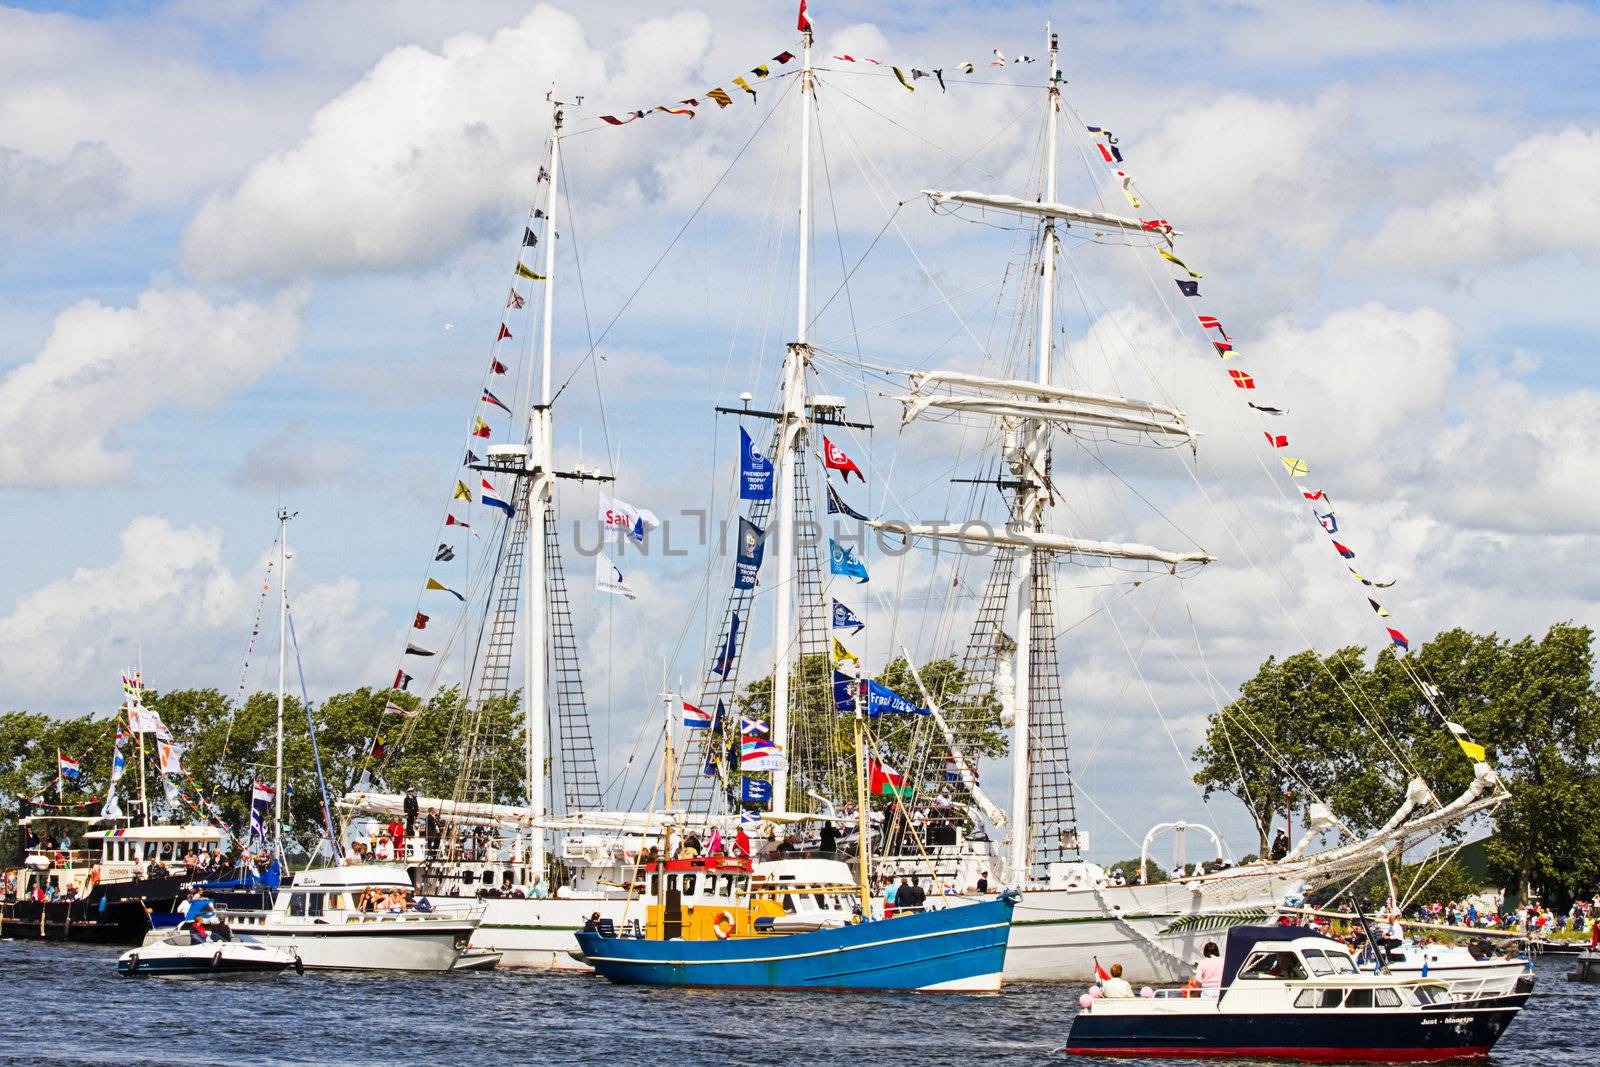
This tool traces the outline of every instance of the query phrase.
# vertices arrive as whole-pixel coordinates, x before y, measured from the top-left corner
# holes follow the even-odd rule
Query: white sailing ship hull
[[[300,923],[263,922],[234,928],[267,946],[292,948],[307,969],[424,972],[443,972],[451,970],[475,928],[471,920],[456,922],[435,920],[424,922],[329,924],[317,926]]]
[[[1124,977],[1135,984],[1186,982],[1206,942],[1217,940],[1229,926],[1266,920],[1298,883],[1283,877],[1266,873],[1140,886],[1025,890],[1013,916],[1003,977],[1008,982],[1040,981],[1093,982],[1097,956],[1102,966],[1121,963]]]
[[[589,972],[593,968],[573,956],[579,946],[575,934],[596,910],[621,928],[629,902],[623,898],[563,898],[541,899],[490,898],[472,903],[486,905],[483,919],[471,939],[471,948],[491,950],[503,954],[499,967],[556,971]],[[644,920],[643,907],[635,900],[627,917]],[[435,898],[436,903],[467,903],[464,898]]]

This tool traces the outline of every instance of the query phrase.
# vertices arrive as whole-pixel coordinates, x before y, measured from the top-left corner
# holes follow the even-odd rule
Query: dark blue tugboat
[[[1312,1062],[1427,1062],[1486,1056],[1528,998],[1530,990],[1478,997],[1455,997],[1445,981],[1360,971],[1347,946],[1302,927],[1235,927],[1227,935],[1221,991],[1173,990],[1152,997],[1096,998],[1076,1016],[1064,1051],[1077,1055],[1209,1058],[1265,1057]]]

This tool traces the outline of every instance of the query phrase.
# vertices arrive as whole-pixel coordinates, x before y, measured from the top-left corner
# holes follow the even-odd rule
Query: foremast
[[[795,340],[787,348],[783,373],[776,470],[777,516],[771,530],[777,570],[774,592],[774,660],[772,694],[773,736],[782,744],[789,744],[790,678],[795,646],[790,637],[798,632],[794,613],[795,541],[795,484],[807,427],[806,378],[808,359],[811,166],[811,131],[815,89],[811,55],[813,35],[808,28],[804,33],[800,91],[801,133],[796,321]],[[786,766],[772,772],[772,811],[788,811],[788,772]]]

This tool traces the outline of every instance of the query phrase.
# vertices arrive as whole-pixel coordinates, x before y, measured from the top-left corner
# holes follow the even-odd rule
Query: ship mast
[[[772,690],[773,737],[788,751],[792,751],[789,736],[790,678],[796,628],[793,601],[795,545],[794,519],[796,466],[801,460],[801,443],[806,424],[806,370],[808,359],[809,279],[811,172],[811,129],[815,90],[811,57],[812,35],[808,29],[804,34],[803,63],[800,74],[801,142],[798,229],[798,291],[795,341],[789,345],[784,364],[777,471],[777,518],[771,525],[777,570],[774,598],[774,670]],[[772,811],[788,811],[788,772],[785,766],[772,772]]]
[[[548,181],[543,232],[545,285],[537,403],[529,411],[527,471],[534,480],[527,495],[529,537],[538,539],[531,554],[529,579],[524,583],[525,606],[524,695],[528,813],[533,828],[529,862],[532,873],[543,876],[546,859],[545,831],[537,825],[547,815],[546,736],[546,708],[548,695],[546,522],[553,495],[554,469],[551,405],[555,250],[555,221],[557,207],[563,104],[550,94],[552,113]]]
[[[280,608],[279,615],[279,654],[276,713],[275,757],[274,836],[273,851],[278,857],[282,857],[283,753],[286,676],[287,616],[287,562],[289,558],[287,547],[287,525],[293,515],[281,507],[278,514],[280,529],[278,541],[279,549]],[[337,862],[337,843],[330,841]]]
[[[1035,604],[1035,569],[1049,565],[1049,551],[1032,547],[1020,554],[1015,622],[1015,705],[1011,739],[1012,775],[1010,882],[1023,886],[1028,880],[1030,841],[1033,830],[1029,822],[1029,737]],[[1042,532],[1050,494],[1045,480],[1049,456],[1049,424],[1033,418],[1022,423],[1012,464],[1020,482],[1009,526],[1015,531]],[[1042,229],[1039,322],[1035,381],[1042,386],[1051,384],[1054,326],[1053,296],[1057,242],[1054,218],[1046,218]],[[1056,197],[1057,118],[1059,103],[1057,37],[1049,33],[1050,78],[1048,84],[1044,202],[1054,204]]]

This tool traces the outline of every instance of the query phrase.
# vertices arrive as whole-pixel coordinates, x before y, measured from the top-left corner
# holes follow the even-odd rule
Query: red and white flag
[[[807,0],[800,0],[797,21],[797,31],[804,33],[809,33],[813,31],[807,13]]]
[[[853,471],[864,483],[864,475],[853,461],[844,451],[833,444],[828,438],[824,437],[824,464],[826,468],[842,471],[844,481],[848,482],[849,476]]]
[[[1197,319],[1204,329],[1217,329],[1220,335],[1226,340],[1230,340],[1218,318],[1212,316],[1202,315],[1198,315]]]
[[[1101,965],[1096,955],[1094,961],[1096,977],[1098,981],[1105,981],[1109,980],[1111,976]]]

